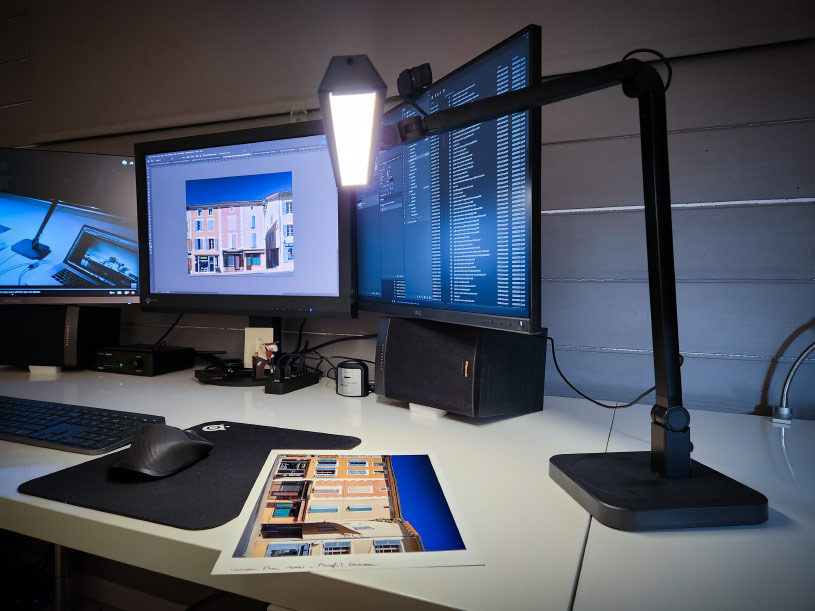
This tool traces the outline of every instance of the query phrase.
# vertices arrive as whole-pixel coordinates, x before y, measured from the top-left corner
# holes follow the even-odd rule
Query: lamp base
[[[567,454],[553,456],[550,460],[549,476],[601,523],[619,530],[634,531],[758,524],[768,520],[768,501],[764,495],[696,461],[691,460],[691,477],[687,479],[665,479],[650,470],[650,452],[622,452],[618,453]]]
[[[33,243],[33,241],[29,239],[24,239],[12,245],[11,249],[16,253],[20,254],[29,259],[36,260],[41,260],[47,256],[51,251],[49,247],[41,243]]]

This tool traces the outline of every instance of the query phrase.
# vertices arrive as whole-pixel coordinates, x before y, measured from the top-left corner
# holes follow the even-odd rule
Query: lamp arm
[[[408,133],[411,140],[468,126],[509,114],[524,111],[622,84],[625,95],[638,99],[639,109],[649,287],[656,399],[652,412],[651,469],[666,478],[684,479],[690,477],[690,417],[682,402],[671,213],[671,205],[667,142],[667,128],[664,86],[658,72],[651,66],[635,59],[627,60],[580,72],[456,107],[438,111],[420,119],[413,117],[400,123],[400,134]]]
[[[32,246],[36,247],[43,231],[50,218],[60,201],[61,200],[55,199],[51,199],[51,203],[48,210],[46,215],[39,228],[36,234],[32,240]]]
[[[536,84],[523,88],[448,109],[441,110],[424,117],[425,135],[462,128],[480,122],[523,111],[619,85],[634,75],[638,68],[647,65],[635,59],[629,59]]]

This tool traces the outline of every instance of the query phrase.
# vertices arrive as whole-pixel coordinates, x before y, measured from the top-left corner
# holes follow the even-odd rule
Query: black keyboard
[[[55,279],[63,286],[71,288],[89,288],[97,286],[76,273],[64,268],[51,277]]]
[[[85,454],[101,454],[130,443],[138,427],[146,423],[164,423],[165,418],[157,416],[67,404],[0,396],[0,440],[9,441]]]

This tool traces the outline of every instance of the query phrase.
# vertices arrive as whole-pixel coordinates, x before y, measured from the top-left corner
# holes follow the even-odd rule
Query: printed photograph
[[[430,459],[427,455],[355,455],[286,453],[278,455],[255,508],[229,563],[222,565],[223,572],[236,571],[282,571],[385,566],[426,566],[478,564],[472,557],[450,556],[444,554],[469,552]],[[381,562],[384,557],[408,559],[407,563]],[[263,562],[241,564],[239,559],[259,559]]]
[[[291,273],[294,269],[293,240],[294,236],[292,178],[291,172],[274,173],[192,180],[186,181],[188,273],[192,275],[217,274],[245,275]]]

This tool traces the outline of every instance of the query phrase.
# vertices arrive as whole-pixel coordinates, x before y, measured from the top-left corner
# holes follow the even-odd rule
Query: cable
[[[338,359],[340,358],[348,360],[352,360],[366,363],[371,364],[375,364],[375,361],[365,359],[357,357],[346,356],[338,355],[334,355],[330,356],[324,357],[326,360],[334,358]]]
[[[668,72],[666,81],[664,85],[664,91],[667,91],[670,85],[672,78],[672,67],[670,62],[661,52],[648,48],[641,48],[639,49],[635,49],[630,51],[623,56],[622,61],[624,61],[633,55],[639,53],[649,53],[655,55],[663,62],[666,67]]]
[[[19,274],[17,282],[18,285],[23,286],[22,283],[22,277],[27,273],[38,266],[38,264],[33,263],[29,265]]]
[[[644,392],[632,401],[624,405],[610,405],[599,402],[585,394],[575,387],[566,377],[561,370],[558,364],[555,353],[555,344],[552,337],[546,336],[546,340],[550,341],[552,346],[552,359],[558,373],[567,385],[580,396],[589,401],[601,407],[610,409],[625,408],[630,407],[655,390],[656,385]],[[680,366],[684,363],[684,357],[679,354]]]
[[[30,264],[26,263],[22,263],[14,265],[13,265],[3,270],[0,270],[0,276],[1,276],[13,270],[18,269],[22,267],[26,267]]]
[[[170,326],[154,345],[155,347],[159,348],[163,348],[166,344],[165,339],[174,328],[181,319],[185,313],[181,313]]]
[[[304,317],[301,322],[298,332],[298,341],[296,349],[294,351],[295,353],[300,351],[301,347],[304,327],[307,319]]]
[[[18,255],[18,253],[14,253],[1,262],[0,261],[0,266],[1,266],[13,258]],[[0,272],[0,274],[2,273],[4,272]]]
[[[377,334],[366,334],[368,335],[355,336],[351,336],[339,338],[322,343],[310,348],[310,351],[315,351],[320,348],[337,343],[347,341],[369,339],[373,339],[377,337]]]

